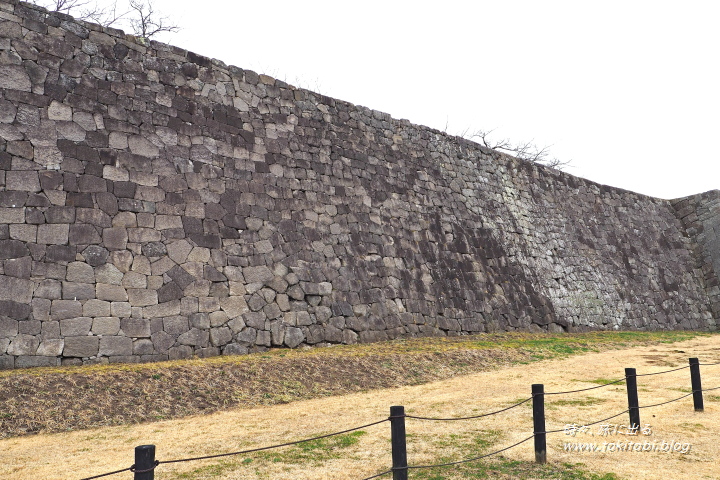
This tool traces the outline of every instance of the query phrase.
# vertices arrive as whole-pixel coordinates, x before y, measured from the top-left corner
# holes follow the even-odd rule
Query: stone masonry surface
[[[149,42],[14,0],[0,0],[0,368],[108,362],[134,362],[246,353],[271,347],[378,341],[402,337],[518,330],[561,332],[591,329],[714,329],[720,310],[717,270],[720,266],[719,192],[670,202],[608,187],[494,152],[471,142],[376,111],[291,86],[276,79],[157,42]]]

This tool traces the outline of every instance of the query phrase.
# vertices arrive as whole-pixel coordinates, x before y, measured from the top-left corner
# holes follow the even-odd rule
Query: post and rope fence
[[[720,363],[701,364],[698,358],[690,358],[688,366],[657,372],[638,374],[635,368],[625,368],[625,377],[596,386],[569,391],[545,392],[544,384],[531,384],[531,397],[499,410],[472,416],[443,418],[417,416],[406,414],[404,406],[391,406],[389,417],[364,425],[332,433],[276,445],[234,452],[173,460],[160,461],[155,458],[156,450],[155,445],[143,445],[135,447],[135,461],[133,465],[124,469],[81,479],[90,480],[126,472],[132,472],[135,480],[154,480],[154,473],[158,465],[208,459],[245,454],[300,444],[351,432],[388,422],[390,423],[392,468],[363,479],[369,480],[391,474],[393,480],[408,480],[410,470],[446,467],[467,463],[493,456],[533,439],[534,445],[535,462],[539,464],[547,463],[547,435],[562,432],[568,433],[566,428],[546,431],[545,414],[545,397],[583,392],[625,382],[628,405],[628,409],[605,418],[584,424],[588,426],[599,424],[628,413],[631,427],[636,432],[640,425],[640,409],[655,407],[671,403],[693,396],[693,407],[696,412],[704,412],[703,392],[720,389],[720,386],[703,390],[700,373],[700,365],[715,366]],[[486,454],[462,460],[432,465],[408,465],[406,419],[422,421],[466,421],[496,415],[518,407],[532,400],[533,433],[525,439],[496,451]],[[647,376],[664,374],[685,369],[690,368],[691,392],[678,398],[655,404],[640,406],[638,397],[637,378]]]

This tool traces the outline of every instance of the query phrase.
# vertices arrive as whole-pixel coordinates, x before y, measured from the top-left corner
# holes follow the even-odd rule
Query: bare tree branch
[[[133,11],[133,15],[129,22],[136,36],[147,39],[161,32],[175,32],[179,31],[179,27],[171,23],[168,17],[158,17],[152,6],[152,3],[148,1],[147,3],[143,0],[130,0],[130,6]]]
[[[467,136],[467,130],[460,136],[478,141],[484,146],[493,150],[498,150],[512,155],[520,159],[544,165],[561,170],[571,164],[571,160],[564,161],[550,155],[549,146],[539,147],[535,144],[533,140],[522,143],[513,143],[510,139],[506,138],[499,140],[492,140],[490,136],[494,130],[478,130]]]
[[[31,0],[36,4],[54,12],[59,12],[71,15],[77,19],[90,21],[106,27],[117,26],[121,23],[128,24],[136,36],[148,39],[161,32],[176,32],[180,29],[165,16],[159,16],[153,7],[151,0],[129,0],[129,11],[119,11],[118,0],[70,0]],[[100,3],[108,3],[103,8]]]

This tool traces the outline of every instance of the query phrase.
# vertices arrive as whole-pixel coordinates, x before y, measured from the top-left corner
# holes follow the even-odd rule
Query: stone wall
[[[243,353],[271,347],[365,342],[420,335],[454,335],[501,330],[574,331],[589,329],[706,329],[715,327],[707,285],[718,278],[697,262],[697,247],[669,202],[604,186],[490,151],[474,143],[376,111],[293,87],[280,81],[160,43],[148,42],[12,0],[0,0],[0,366],[5,368],[102,362],[131,362]]]
[[[720,190],[714,190],[705,193],[675,200],[671,202],[676,211],[676,216],[681,219],[688,236],[693,239],[693,252],[697,268],[702,272],[704,285],[710,301],[710,307],[714,318],[720,318],[720,284],[716,272],[720,272]]]

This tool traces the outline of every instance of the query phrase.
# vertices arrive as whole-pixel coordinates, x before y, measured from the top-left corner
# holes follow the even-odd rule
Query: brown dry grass
[[[657,344],[519,365],[412,386],[395,386],[357,393],[299,401],[281,405],[229,409],[208,415],[152,423],[10,438],[0,441],[0,465],[9,465],[8,475],[28,479],[78,478],[129,466],[134,445],[156,443],[160,460],[231,451],[278,443],[375,421],[387,416],[389,405],[404,404],[411,415],[458,416],[493,410],[529,396],[530,383],[545,383],[547,392],[592,386],[591,380],[622,378],[624,366],[634,366],[642,373],[686,364],[688,356],[699,356],[703,362],[720,361],[719,337],[713,335],[691,339],[677,344]],[[720,453],[712,434],[720,425],[720,396],[707,396],[705,413],[693,413],[690,399],[641,411],[643,423],[652,423],[654,441],[671,440],[693,443],[689,455],[650,453],[563,453],[561,443],[569,438],[559,434],[548,436],[550,462],[580,462],[597,472],[613,471],[628,479],[678,478],[718,478],[720,469],[715,466]],[[323,462],[309,460],[295,447],[269,454],[208,461],[160,465],[155,476],[159,479],[251,479],[270,478],[295,479],[326,478],[359,479],[387,468],[390,462],[387,423],[367,428],[356,444],[343,448],[337,458],[327,449],[316,452]],[[480,421],[445,423],[408,420],[410,464],[436,462],[441,456],[463,458],[465,443],[479,437],[488,438],[492,449],[524,439],[531,431],[530,409],[524,406]],[[565,423],[585,423],[626,409],[623,384],[565,397],[547,397],[547,429],[562,428]],[[485,355],[482,363],[455,367],[461,369],[489,369],[495,349],[441,348],[439,342],[430,353],[411,347],[401,360],[376,352],[369,355],[344,354],[335,366],[354,378],[359,376],[349,358],[401,362],[408,373],[416,356],[439,361],[447,354],[468,350],[476,355],[468,357],[453,357],[455,362]],[[679,397],[689,385],[686,369],[674,373],[641,378],[640,405]],[[314,369],[329,361],[319,350],[260,360],[256,375],[261,375],[269,361],[280,362],[274,372],[289,365],[283,361],[315,358]],[[507,458],[531,462],[533,454],[530,442],[507,452]],[[720,386],[720,366],[704,368],[705,387]],[[537,356],[537,349],[518,353],[514,360]],[[445,379],[453,373],[441,367],[432,374]],[[522,478],[560,478],[537,475],[530,467]],[[308,374],[302,369],[292,371],[286,379]],[[144,373],[152,378],[155,366]],[[44,373],[22,373],[41,378]],[[18,376],[5,373],[2,380]],[[500,363],[508,365],[507,356]],[[101,375],[102,369],[91,373]]]

